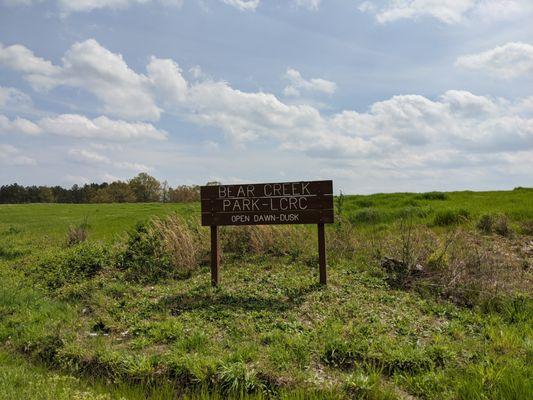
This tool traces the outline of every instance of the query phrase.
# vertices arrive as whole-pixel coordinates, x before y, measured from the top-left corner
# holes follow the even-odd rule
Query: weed
[[[354,224],[362,223],[365,224],[375,224],[379,222],[381,218],[380,213],[376,210],[372,208],[365,208],[349,216],[349,221]]]
[[[229,393],[235,394],[244,393],[248,393],[260,390],[261,384],[257,377],[256,371],[250,366],[241,361],[224,363],[218,368],[217,374],[217,378],[220,382],[220,385],[223,390]]]
[[[129,233],[125,248],[119,257],[119,267],[127,272],[127,277],[134,281],[148,283],[171,277],[187,277],[199,264],[202,254],[200,244],[183,220],[178,215],[171,215],[164,219],[155,218],[148,222],[138,224],[134,230]]]
[[[529,219],[531,220],[522,221],[520,224],[520,229],[522,234],[527,235],[533,235],[533,219]]]
[[[66,245],[69,247],[77,245],[87,240],[88,236],[88,230],[89,226],[88,221],[88,217],[86,216],[83,222],[76,225],[69,226],[67,233],[66,241]]]
[[[422,193],[416,196],[417,199],[430,200],[446,200],[449,198],[447,194],[442,192],[437,192],[433,191],[435,192],[430,192]]]
[[[93,277],[105,267],[113,263],[112,258],[106,248],[102,245],[98,243],[83,243],[62,251],[57,251],[46,253],[39,258],[35,267],[30,272],[38,282],[44,281],[46,287],[50,289],[57,289],[68,283],[80,282]]]
[[[459,224],[468,221],[470,217],[470,213],[465,209],[448,209],[446,210],[438,211],[435,216],[433,221],[434,225],[439,226],[447,226]]]

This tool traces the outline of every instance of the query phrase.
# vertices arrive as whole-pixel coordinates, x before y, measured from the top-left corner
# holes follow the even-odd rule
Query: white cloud
[[[144,164],[140,163],[124,162],[116,162],[112,164],[118,168],[132,171],[137,172],[150,172],[154,169],[153,168]]]
[[[80,184],[86,184],[90,183],[90,179],[84,176],[78,175],[73,175],[69,174],[65,176],[65,181],[70,183],[79,185]]]
[[[0,47],[0,64],[24,73],[25,77],[36,90],[48,90],[61,85],[75,87],[84,89],[96,96],[104,105],[103,112],[123,118],[155,120],[159,118],[161,110],[156,106],[152,91],[152,83],[149,77],[136,73],[128,67],[121,55],[110,52],[92,38],[80,43],[76,43],[67,51],[62,59],[62,66],[55,66],[51,62],[35,56],[30,50],[20,45],[15,45],[5,48]]]
[[[0,162],[1,164],[17,166],[35,165],[37,164],[35,159],[22,155],[19,149],[11,145],[7,144],[0,144]]]
[[[318,78],[313,78],[308,80],[303,78],[300,72],[292,68],[288,68],[284,77],[289,80],[290,84],[284,88],[284,94],[287,96],[299,96],[302,91],[309,92],[320,92],[328,94],[334,93],[336,89],[336,85],[334,82]]]
[[[321,0],[295,0],[295,3],[297,6],[306,8],[312,11],[314,11],[318,10],[321,2]]]
[[[53,76],[59,73],[59,68],[55,66],[50,62],[34,55],[32,51],[23,46],[18,44],[6,47],[0,42],[0,64],[12,69],[28,74],[38,74],[44,76]]]
[[[361,3],[359,7],[360,11],[374,14],[376,19],[380,23],[387,23],[396,21],[402,19],[417,19],[425,17],[431,17],[440,21],[446,24],[456,24],[462,22],[466,19],[477,19],[482,18],[486,20],[498,20],[505,19],[523,14],[527,11],[531,11],[532,5],[529,0],[455,0],[451,1],[435,0],[383,0],[379,1],[365,1]]]
[[[75,12],[88,12],[99,9],[105,9],[120,10],[128,8],[135,5],[152,4],[156,4],[166,6],[181,7],[185,0],[57,0],[58,7],[66,15]],[[218,0],[226,4],[242,11],[254,11],[260,4],[261,0]],[[44,1],[42,0],[0,0],[0,3],[8,6],[29,6]],[[312,9],[317,9],[321,0],[295,0],[297,4]]]
[[[158,119],[161,111],[156,105],[152,96],[149,78],[130,69],[120,54],[112,53],[93,39],[83,42],[74,44],[66,53],[63,59],[62,76],[58,83],[70,86],[83,88],[93,94],[104,103],[104,112],[127,119]]]
[[[147,67],[148,74],[156,95],[162,103],[167,105],[172,103],[184,101],[187,95],[188,86],[187,81],[183,78],[180,67],[173,60],[167,59],[159,59],[152,57],[150,62]]]
[[[85,12],[103,8],[116,9],[124,9],[137,4],[149,4],[154,3],[166,6],[172,6],[181,7],[183,4],[183,0],[160,0],[156,1],[150,0],[57,0],[61,9],[67,12]]]
[[[80,138],[87,138],[108,140],[115,141],[126,141],[143,139],[164,140],[169,136],[164,130],[159,130],[150,124],[141,122],[133,123],[120,120],[113,120],[103,116],[92,119],[76,114],[64,114],[53,117],[47,117],[39,120],[38,125],[44,132],[56,135]]]
[[[4,87],[0,86],[0,109],[5,110],[10,110],[26,112],[33,110],[33,103],[31,98],[26,94],[15,88],[9,87]]]
[[[260,0],[220,0],[224,3],[234,7],[242,11],[253,11],[259,6],[260,2]]]
[[[507,79],[523,76],[533,77],[533,45],[519,42],[512,42],[487,51],[475,54],[465,55],[458,58],[456,62],[456,66],[474,70],[480,70],[485,71],[494,76]]]
[[[188,82],[183,76],[180,67],[172,60],[152,57],[147,66],[147,76],[131,70],[121,56],[110,52],[92,39],[72,46],[63,59],[61,80],[73,86],[85,87],[104,98],[104,93],[116,89],[120,94],[109,104],[127,102],[129,97],[139,95],[148,101],[133,101],[127,109],[130,115],[140,114],[144,103],[198,125],[214,127],[232,142],[240,146],[248,142],[276,142],[281,150],[309,154],[320,158],[373,160],[387,157],[391,152],[407,160],[420,153],[427,154],[448,150],[493,153],[508,151],[530,151],[533,147],[533,121],[527,111],[529,104],[526,99],[513,101],[476,95],[466,91],[450,90],[434,100],[418,95],[401,95],[375,103],[365,112],[347,110],[329,115],[308,104],[287,104],[270,93],[241,91],[222,81],[206,80]],[[168,134],[150,124],[110,119],[104,116],[92,119],[74,113],[40,119],[35,124],[45,133],[75,137],[111,140],[165,139]],[[335,83],[321,79],[304,79],[298,71],[289,68],[287,75],[293,90],[298,92],[313,91],[334,93]]]
[[[116,168],[136,172],[151,172],[153,168],[141,163],[138,163],[126,161],[112,161],[109,157],[91,150],[75,148],[71,148],[68,152],[69,159],[77,163],[100,166],[112,166]]]
[[[95,163],[100,164],[109,164],[110,162],[109,158],[92,151],[81,149],[70,149],[68,152],[69,158],[77,162],[87,163],[91,164]]]
[[[41,128],[34,123],[26,119],[18,117],[12,120],[3,115],[0,115],[0,134],[4,134],[21,133],[29,135],[37,135],[41,133]]]
[[[125,180],[118,177],[115,175],[109,173],[105,173],[100,175],[100,181],[103,182],[108,182],[123,181]]]
[[[32,5],[32,4],[41,2],[44,0],[1,0],[0,3],[1,4],[3,4],[7,6],[25,6]]]

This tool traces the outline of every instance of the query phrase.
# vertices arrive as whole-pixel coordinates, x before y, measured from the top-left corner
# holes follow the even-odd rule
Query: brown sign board
[[[331,180],[327,181],[309,181],[274,183],[233,185],[201,186],[201,199],[202,225],[207,226],[234,225],[296,224],[317,224],[332,223],[334,219],[333,206],[333,185]]]
[[[317,224],[319,261],[319,269],[320,283],[327,284],[326,265],[325,234],[324,223],[334,223],[333,198],[333,184],[331,180],[323,181],[310,181],[252,184],[201,186],[201,212],[202,226],[211,226],[211,279],[213,286],[217,286],[219,282],[219,262],[220,256],[218,234],[218,226],[225,225],[256,225],[279,224]]]

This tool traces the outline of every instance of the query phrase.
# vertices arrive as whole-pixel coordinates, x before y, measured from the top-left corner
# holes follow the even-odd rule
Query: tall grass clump
[[[439,293],[457,303],[468,306],[481,305],[486,302],[497,302],[530,292],[533,277],[530,270],[524,267],[524,261],[515,255],[512,250],[512,244],[497,238],[493,240],[485,239],[474,233],[458,229],[453,235],[441,244],[441,248],[434,253],[428,260],[425,280],[433,293]]]
[[[445,226],[456,225],[468,221],[470,217],[469,211],[465,209],[445,209],[447,210],[438,211],[435,216],[433,221],[434,225],[439,226]]]
[[[495,233],[501,236],[508,237],[513,236],[513,230],[510,225],[510,223],[506,215],[502,214],[492,215],[494,214],[485,214],[480,217],[476,226],[480,232],[487,234]]]
[[[127,278],[140,283],[153,283],[165,278],[182,278],[190,276],[191,272],[199,265],[204,252],[203,247],[207,241],[198,237],[198,230],[194,231],[183,219],[176,214],[172,214],[164,218],[154,217],[150,221],[138,224],[129,234],[123,251],[119,256],[118,267],[126,272]]]
[[[419,194],[415,197],[418,199],[429,200],[446,200],[448,199],[448,195],[446,193],[434,191],[432,192],[428,192]]]
[[[438,247],[439,242],[436,234],[427,227],[414,224],[412,215],[401,219],[397,225],[395,234],[387,237],[382,243],[383,249],[379,252],[385,256],[381,261],[381,266],[384,270],[386,274],[386,280],[391,286],[399,288],[406,288],[411,286],[414,280],[423,272],[425,264],[430,256]]]
[[[222,231],[222,251],[237,257],[243,257],[247,255],[262,256],[291,256],[295,258],[301,255],[309,253],[312,246],[311,232],[304,227],[298,226],[254,225],[250,226],[228,227]]]
[[[66,238],[66,243],[67,247],[71,247],[86,241],[88,237],[88,230],[89,226],[87,216],[81,223],[75,225],[70,225],[68,228]]]
[[[80,282],[92,278],[106,267],[113,263],[110,253],[103,245],[99,243],[86,242],[63,250],[58,250],[47,252],[40,256],[30,271],[38,283],[43,284],[50,289],[57,289],[66,284]]]
[[[349,215],[348,220],[353,224],[375,224],[380,222],[382,216],[378,210],[368,207],[367,209],[366,207],[358,211],[353,214]]]

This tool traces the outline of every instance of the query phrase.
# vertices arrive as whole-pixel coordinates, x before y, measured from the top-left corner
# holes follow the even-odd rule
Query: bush
[[[520,230],[522,234],[529,235],[533,235],[533,219],[529,219],[531,220],[528,220],[521,222],[520,226]]]
[[[513,244],[506,241],[483,238],[477,235],[462,231],[458,231],[444,245],[437,262],[428,263],[426,272],[423,279],[418,282],[420,288],[427,282],[433,293],[437,293],[459,304],[469,306],[480,305],[528,292],[531,278],[530,271],[523,269],[523,260],[513,255]]]
[[[492,233],[493,229],[494,221],[493,215],[486,214],[481,216],[477,224],[477,229],[486,234]]]
[[[109,252],[100,243],[85,243],[69,248],[63,251],[54,251],[54,253],[46,254],[37,263],[34,272],[38,281],[43,281],[48,288],[52,289],[56,289],[68,283],[80,282],[93,277],[97,274],[106,266],[112,263]]]
[[[355,214],[349,216],[349,221],[354,224],[359,223],[374,224],[380,221],[380,214],[377,210],[370,208],[366,208],[359,211]]]
[[[508,220],[507,216],[506,216],[502,214],[497,216],[494,223],[494,231],[498,234],[505,237],[509,237],[513,235],[513,231],[509,224],[509,220]]]
[[[222,232],[222,248],[223,252],[227,252],[239,257],[247,255],[265,255],[280,256],[289,255],[295,258],[304,253],[310,248],[309,231],[302,227],[289,226],[255,225],[226,228]]]
[[[446,200],[448,199],[448,195],[446,193],[433,191],[435,192],[430,192],[422,193],[416,196],[416,198],[426,200]]]
[[[371,207],[375,204],[374,203],[372,200],[368,199],[361,199],[356,201],[357,206],[361,207],[362,208],[366,208]]]
[[[509,224],[508,218],[502,214],[496,215],[484,214],[479,220],[477,224],[477,228],[482,232],[488,234],[494,232],[502,236],[507,237],[512,236],[513,231]]]
[[[467,210],[463,209],[450,209],[444,210],[437,212],[434,219],[434,225],[439,226],[444,226],[455,225],[459,224],[468,220],[470,216],[470,214]]]
[[[66,245],[69,247],[74,246],[83,242],[85,242],[88,237],[88,230],[89,226],[87,216],[80,224],[74,226],[70,225],[67,232]]]
[[[153,283],[165,278],[174,277],[187,277],[199,264],[202,255],[201,246],[198,239],[184,221],[175,213],[163,219],[157,217],[146,223],[138,224],[128,237],[125,249],[119,256],[119,267],[127,272],[127,277],[133,281],[145,283],[151,282]]]

